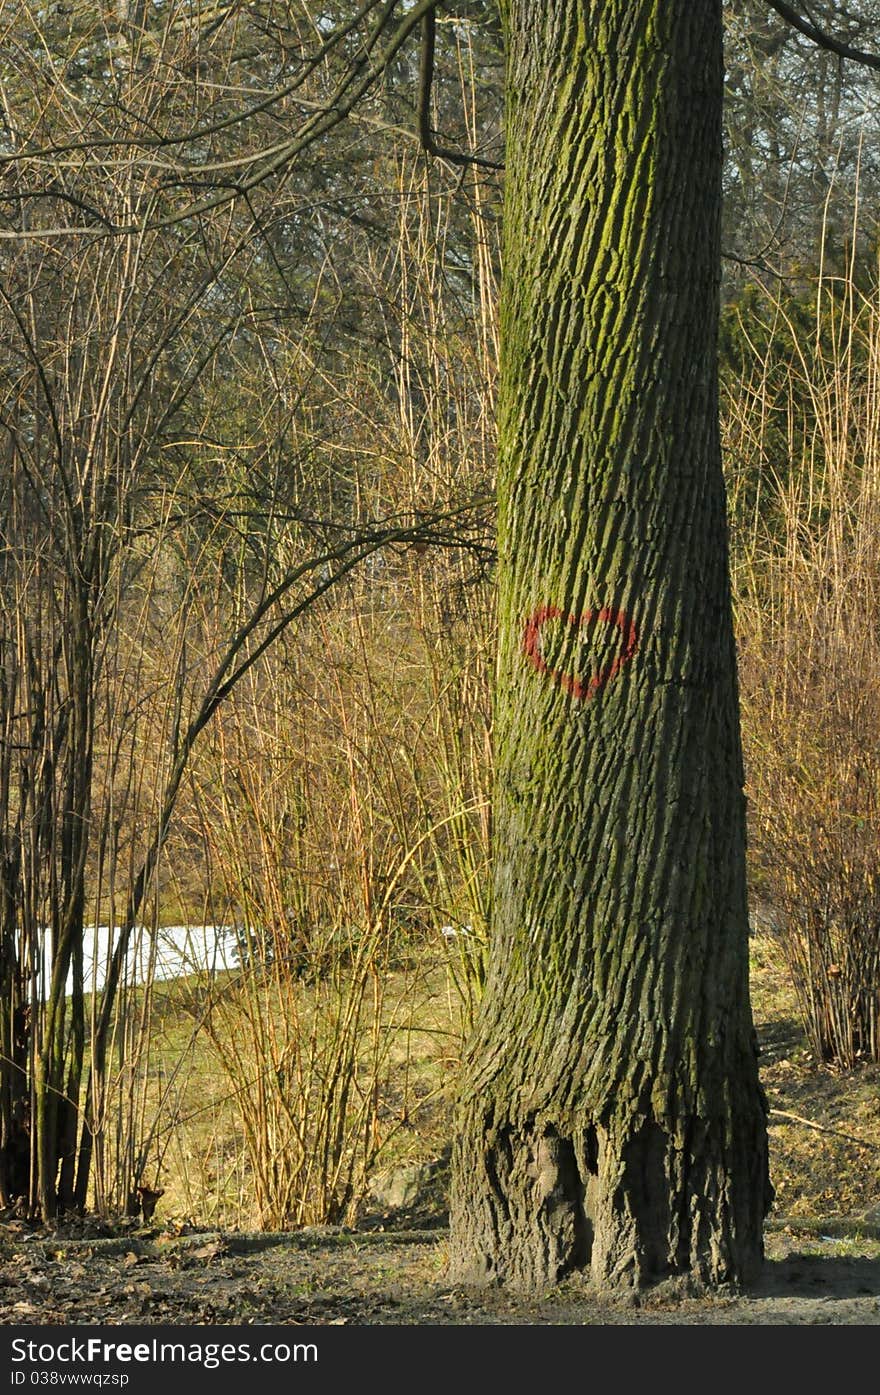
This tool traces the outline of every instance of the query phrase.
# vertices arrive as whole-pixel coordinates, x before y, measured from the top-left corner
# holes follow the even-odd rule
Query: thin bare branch
[[[793,27],[810,39],[818,46],[839,56],[875,70],[880,70],[880,55],[870,53],[853,47],[839,40],[804,17],[784,0],[768,0],[769,5]]]
[[[503,165],[468,152],[455,151],[436,142],[431,124],[431,108],[436,40],[436,4],[426,12],[422,20],[417,117],[417,129],[420,146],[428,154],[460,166],[472,165],[494,171],[503,171]]]

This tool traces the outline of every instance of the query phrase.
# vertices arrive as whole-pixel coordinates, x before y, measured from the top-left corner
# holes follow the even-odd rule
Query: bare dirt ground
[[[323,1229],[280,1234],[168,1233],[158,1229],[108,1235],[85,1220],[47,1233],[0,1228],[0,1322],[7,1324],[179,1325],[302,1324],[565,1324],[880,1324],[880,1232],[867,1236],[823,1235],[814,1226],[769,1232],[768,1260],[761,1284],[749,1294],[723,1293],[705,1297],[674,1286],[614,1300],[597,1295],[583,1279],[572,1279],[554,1291],[528,1298],[496,1289],[469,1290],[447,1283],[445,1230],[348,1231]]]

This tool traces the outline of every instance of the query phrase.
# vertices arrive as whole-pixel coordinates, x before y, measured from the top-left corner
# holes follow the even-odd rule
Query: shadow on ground
[[[194,1325],[284,1324],[426,1325],[819,1324],[880,1325],[880,1240],[874,1236],[768,1233],[768,1261],[759,1285],[751,1293],[696,1293],[681,1282],[638,1293],[610,1297],[591,1288],[588,1277],[581,1274],[541,1294],[522,1295],[499,1288],[472,1289],[450,1283],[447,1267],[447,1237],[444,1229],[359,1232],[328,1228],[276,1234],[201,1232],[174,1234],[154,1228],[113,1235],[85,1234],[82,1227],[62,1228],[51,1234],[0,1225],[0,1322],[5,1324]]]
[[[754,1289],[753,1298],[783,1295],[809,1297],[824,1294],[830,1301],[865,1296],[880,1298],[880,1258],[810,1254],[799,1254],[778,1260],[771,1260],[766,1263],[760,1284]]]

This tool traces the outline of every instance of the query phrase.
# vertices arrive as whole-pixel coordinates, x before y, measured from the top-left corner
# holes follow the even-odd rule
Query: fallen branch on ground
[[[866,1140],[834,1128],[822,1125],[798,1115],[782,1110],[771,1108],[769,1112],[770,1116],[775,1116],[795,1122],[818,1131],[845,1139],[862,1147],[875,1151],[880,1152],[880,1145]]]

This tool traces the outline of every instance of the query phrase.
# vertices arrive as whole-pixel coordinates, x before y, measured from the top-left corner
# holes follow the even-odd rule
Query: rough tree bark
[[[748,988],[743,779],[717,409],[717,327],[722,85],[721,0],[506,0],[508,105],[500,463],[500,650],[497,682],[494,929],[487,990],[465,1066],[453,1163],[452,1268],[460,1279],[541,1286],[589,1263],[599,1284],[638,1285],[683,1272],[709,1284],[750,1280],[762,1259],[762,1223],[769,1201],[765,1103],[760,1089]]]

